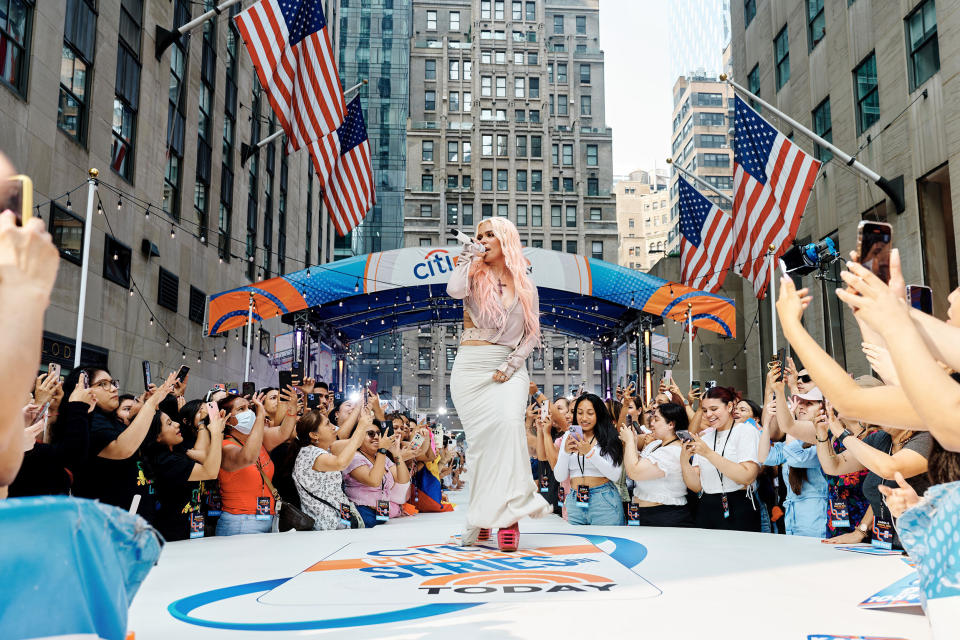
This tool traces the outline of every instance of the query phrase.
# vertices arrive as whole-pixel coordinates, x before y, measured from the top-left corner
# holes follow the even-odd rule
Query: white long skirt
[[[492,376],[513,349],[497,345],[461,346],[458,350],[451,376],[451,395],[467,439],[467,468],[470,474],[470,499],[467,521],[467,528],[499,528],[508,526],[525,517],[541,517],[553,511],[540,495],[532,476],[524,424],[529,378],[525,367],[518,369],[505,384],[494,382]]]

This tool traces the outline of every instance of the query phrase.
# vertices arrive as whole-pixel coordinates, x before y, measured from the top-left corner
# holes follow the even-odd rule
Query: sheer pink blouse
[[[447,285],[447,294],[454,298],[463,300],[465,308],[470,315],[475,328],[465,328],[461,340],[480,340],[513,348],[507,359],[498,369],[509,376],[522,366],[538,341],[535,336],[526,335],[524,320],[523,307],[517,295],[506,313],[505,319],[487,317],[481,314],[477,305],[471,295],[469,271],[471,259],[467,253],[461,255]],[[534,308],[539,310],[539,299],[534,286],[533,302]]]

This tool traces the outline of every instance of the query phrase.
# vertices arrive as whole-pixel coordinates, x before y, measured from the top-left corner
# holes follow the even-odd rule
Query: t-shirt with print
[[[872,508],[875,520],[878,516],[890,521],[891,516],[883,501],[883,497],[878,488],[880,484],[895,488],[899,485],[893,480],[885,480],[871,471],[864,479],[862,487],[864,497],[868,500]],[[932,447],[933,441],[929,432],[917,432],[904,445],[901,449],[914,451],[928,460]],[[880,451],[887,454],[891,453],[892,437],[881,429],[864,437],[863,442]],[[927,472],[924,472],[906,479],[907,483],[921,496],[931,485]],[[895,530],[893,539],[898,542]]]
[[[729,430],[719,432],[714,429],[708,429],[700,433],[700,437],[707,446],[735,463],[752,462],[759,466],[758,454],[760,433],[750,425],[743,423],[733,425]],[[744,486],[737,483],[726,475],[722,475],[722,488],[721,484],[721,472],[703,456],[695,455],[692,464],[700,468],[701,485],[704,493],[711,494],[728,493],[744,489]]]
[[[176,450],[172,451],[166,450],[152,457],[152,466],[156,474],[156,480],[158,507],[155,525],[167,541],[184,540],[189,538],[190,530],[190,513],[199,512],[204,493],[204,482],[188,480],[196,464],[185,453]]]
[[[73,492],[77,496],[93,499],[125,509],[129,509],[136,494],[141,496],[137,513],[149,522],[154,522],[156,509],[154,475],[150,466],[139,448],[129,458],[114,461],[97,455],[118,438],[128,427],[117,419],[115,413],[107,413],[97,408],[91,416],[89,456],[85,466],[76,479]]]

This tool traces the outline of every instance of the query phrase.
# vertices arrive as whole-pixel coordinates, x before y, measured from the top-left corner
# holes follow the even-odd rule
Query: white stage
[[[515,554],[501,554],[492,540],[487,548],[449,546],[450,535],[461,532],[464,504],[458,512],[399,519],[370,530],[252,535],[169,543],[131,605],[129,628],[138,639],[348,637],[352,640],[390,638],[465,640],[469,638],[579,638],[590,640],[626,637],[767,640],[866,636],[923,640],[931,638],[926,617],[917,613],[861,609],[858,603],[912,572],[901,559],[842,552],[813,539],[761,534],[625,527],[573,527],[557,517],[521,523],[521,549]]]

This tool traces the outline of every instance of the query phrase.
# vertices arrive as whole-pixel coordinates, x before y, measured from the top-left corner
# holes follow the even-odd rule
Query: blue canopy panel
[[[255,321],[308,309],[315,319],[328,324],[345,342],[433,322],[450,323],[462,321],[462,303],[446,295],[446,284],[457,260],[455,247],[413,247],[365,255],[324,264],[209,296],[209,336],[247,325],[249,299],[253,295]],[[733,300],[599,260],[578,255],[527,247],[524,252],[540,297],[541,324],[547,329],[590,340],[614,335],[640,313],[683,321],[691,304],[695,326],[731,337],[737,335]]]

